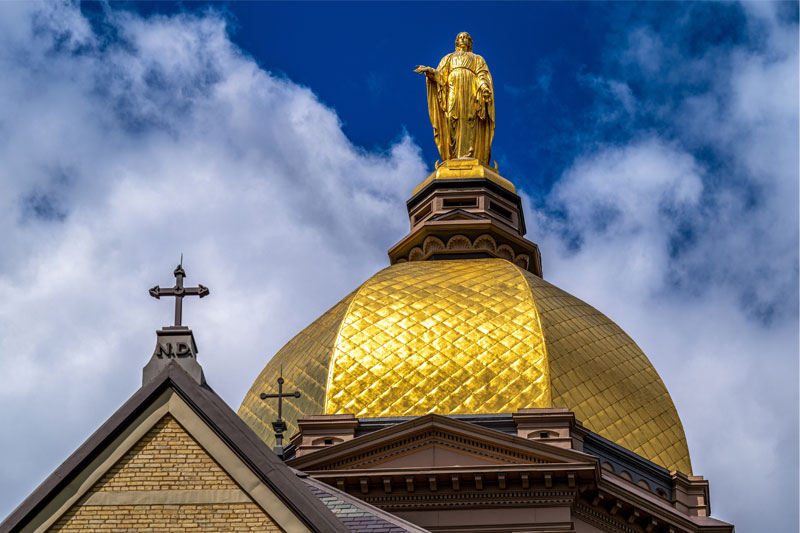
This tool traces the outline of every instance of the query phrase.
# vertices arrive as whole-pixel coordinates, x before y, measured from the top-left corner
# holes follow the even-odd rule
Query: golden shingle
[[[302,389],[303,397],[283,404],[290,435],[296,430],[296,419],[308,414],[349,413],[364,417],[439,414],[511,413],[522,407],[568,407],[591,430],[660,465],[691,474],[691,465],[682,426],[667,390],[646,356],[622,329],[591,306],[503,259],[405,262],[380,271],[288,343],[266,366],[243,401],[238,414],[267,442],[274,440],[268,425],[276,417],[275,406],[261,401],[257,394],[274,391],[280,365],[289,387]]]

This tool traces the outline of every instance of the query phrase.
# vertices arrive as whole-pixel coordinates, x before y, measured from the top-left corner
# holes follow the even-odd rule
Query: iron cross
[[[278,394],[269,394],[263,393],[259,395],[262,400],[273,398],[278,398],[278,419],[272,423],[276,438],[276,444],[275,451],[278,456],[283,457],[283,451],[282,442],[283,434],[287,428],[285,421],[282,420],[282,400],[284,397],[289,398],[289,397],[300,398],[301,394],[298,390],[290,393],[283,393],[282,388],[284,381],[281,370],[281,375],[278,379]]]
[[[198,296],[202,298],[210,294],[209,289],[201,284],[196,287],[184,287],[184,279],[186,275],[181,263],[175,268],[174,273],[176,280],[176,285],[171,288],[162,288],[157,285],[149,290],[149,294],[157,299],[163,296],[175,296],[175,326],[180,328],[182,320],[182,301],[184,296]]]

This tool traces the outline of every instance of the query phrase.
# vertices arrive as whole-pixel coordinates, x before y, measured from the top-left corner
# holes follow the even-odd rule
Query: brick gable
[[[154,426],[74,505],[51,527],[48,531],[167,531],[171,532],[194,531],[282,531],[271,518],[251,500],[222,468],[172,416],[167,414]]]
[[[166,415],[113,466],[89,492],[119,491],[173,490],[239,489],[236,484],[171,415]]]

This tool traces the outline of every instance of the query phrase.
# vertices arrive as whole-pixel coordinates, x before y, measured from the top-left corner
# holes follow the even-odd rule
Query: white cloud
[[[691,156],[655,139],[649,139],[621,147],[607,147],[577,160],[554,187],[549,200],[549,207],[565,214],[565,219],[539,220],[541,229],[553,235],[544,258],[548,272],[566,282],[584,285],[589,292],[581,293],[591,302],[606,301],[607,293],[602,279],[612,274],[626,280],[623,287],[616,288],[616,299],[629,300],[641,294],[647,295],[662,286],[670,265],[669,240],[690,211],[696,208],[702,191],[702,170]],[[572,242],[579,247],[572,252],[567,245]],[[557,268],[546,264],[554,260],[559,262]],[[584,260],[598,265],[590,269]]]
[[[153,329],[171,320],[171,302],[152,300],[146,290],[154,284],[171,284],[171,272],[183,251],[189,283],[201,282],[212,288],[209,300],[186,302],[184,320],[196,330],[201,359],[211,383],[234,408],[267,359],[297,331],[387,262],[385,250],[407,230],[404,200],[425,170],[417,147],[405,136],[384,153],[364,152],[346,139],[335,112],[321,104],[310,90],[263,71],[229,41],[224,20],[215,14],[143,17],[123,12],[109,12],[107,23],[117,32],[113,40],[93,31],[75,6],[19,3],[11,6],[0,24],[0,99],[2,179],[0,183],[0,234],[4,235],[4,252],[0,257],[0,351],[2,447],[5,456],[16,459],[0,463],[0,515],[4,515],[135,390],[154,343]]]
[[[660,128],[623,144],[598,146],[578,158],[557,183],[535,218],[531,234],[539,232],[546,278],[598,306],[627,330],[649,356],[670,390],[685,427],[695,472],[711,480],[714,516],[733,522],[739,531],[788,531],[797,529],[798,413],[798,67],[797,25],[775,17],[775,4],[748,3],[750,31],[758,34],[758,45],[720,46],[697,58],[681,58],[676,47],[665,44],[677,36],[647,28],[630,30],[628,51],[618,54],[622,75],[636,80],[641,88],[634,113],[656,117]],[[604,95],[614,81],[586,75],[596,81],[600,111],[604,111]],[[699,87],[684,97],[674,98],[682,81],[690,79]]]

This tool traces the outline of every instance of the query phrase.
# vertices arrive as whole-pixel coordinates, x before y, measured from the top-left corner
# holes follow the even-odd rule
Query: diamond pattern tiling
[[[691,463],[682,425],[668,391],[647,357],[622,329],[594,308],[532,274],[523,271],[536,301],[545,333],[551,377],[553,406],[570,408],[587,428],[648,459],[667,468],[691,474]]]
[[[279,366],[283,364],[287,385],[304,391],[302,399],[286,401],[284,411],[290,435],[296,431],[296,419],[308,414],[347,413],[363,416],[512,412],[521,407],[568,407],[588,428],[650,460],[691,475],[691,465],[682,426],[666,388],[642,351],[618,326],[591,306],[537,277],[499,259],[402,263],[382,270],[290,341],[264,368],[240,407],[239,414],[270,446],[275,441],[269,424],[276,416],[276,406],[258,399],[260,392],[275,392]]]
[[[551,405],[547,359],[538,313],[526,281],[517,268],[505,260],[462,260],[404,263],[395,265],[376,274],[360,288],[350,304],[335,343],[327,390],[326,413],[351,413],[357,416],[388,416],[421,415],[433,412],[451,414],[512,412],[523,407],[547,407]]]

